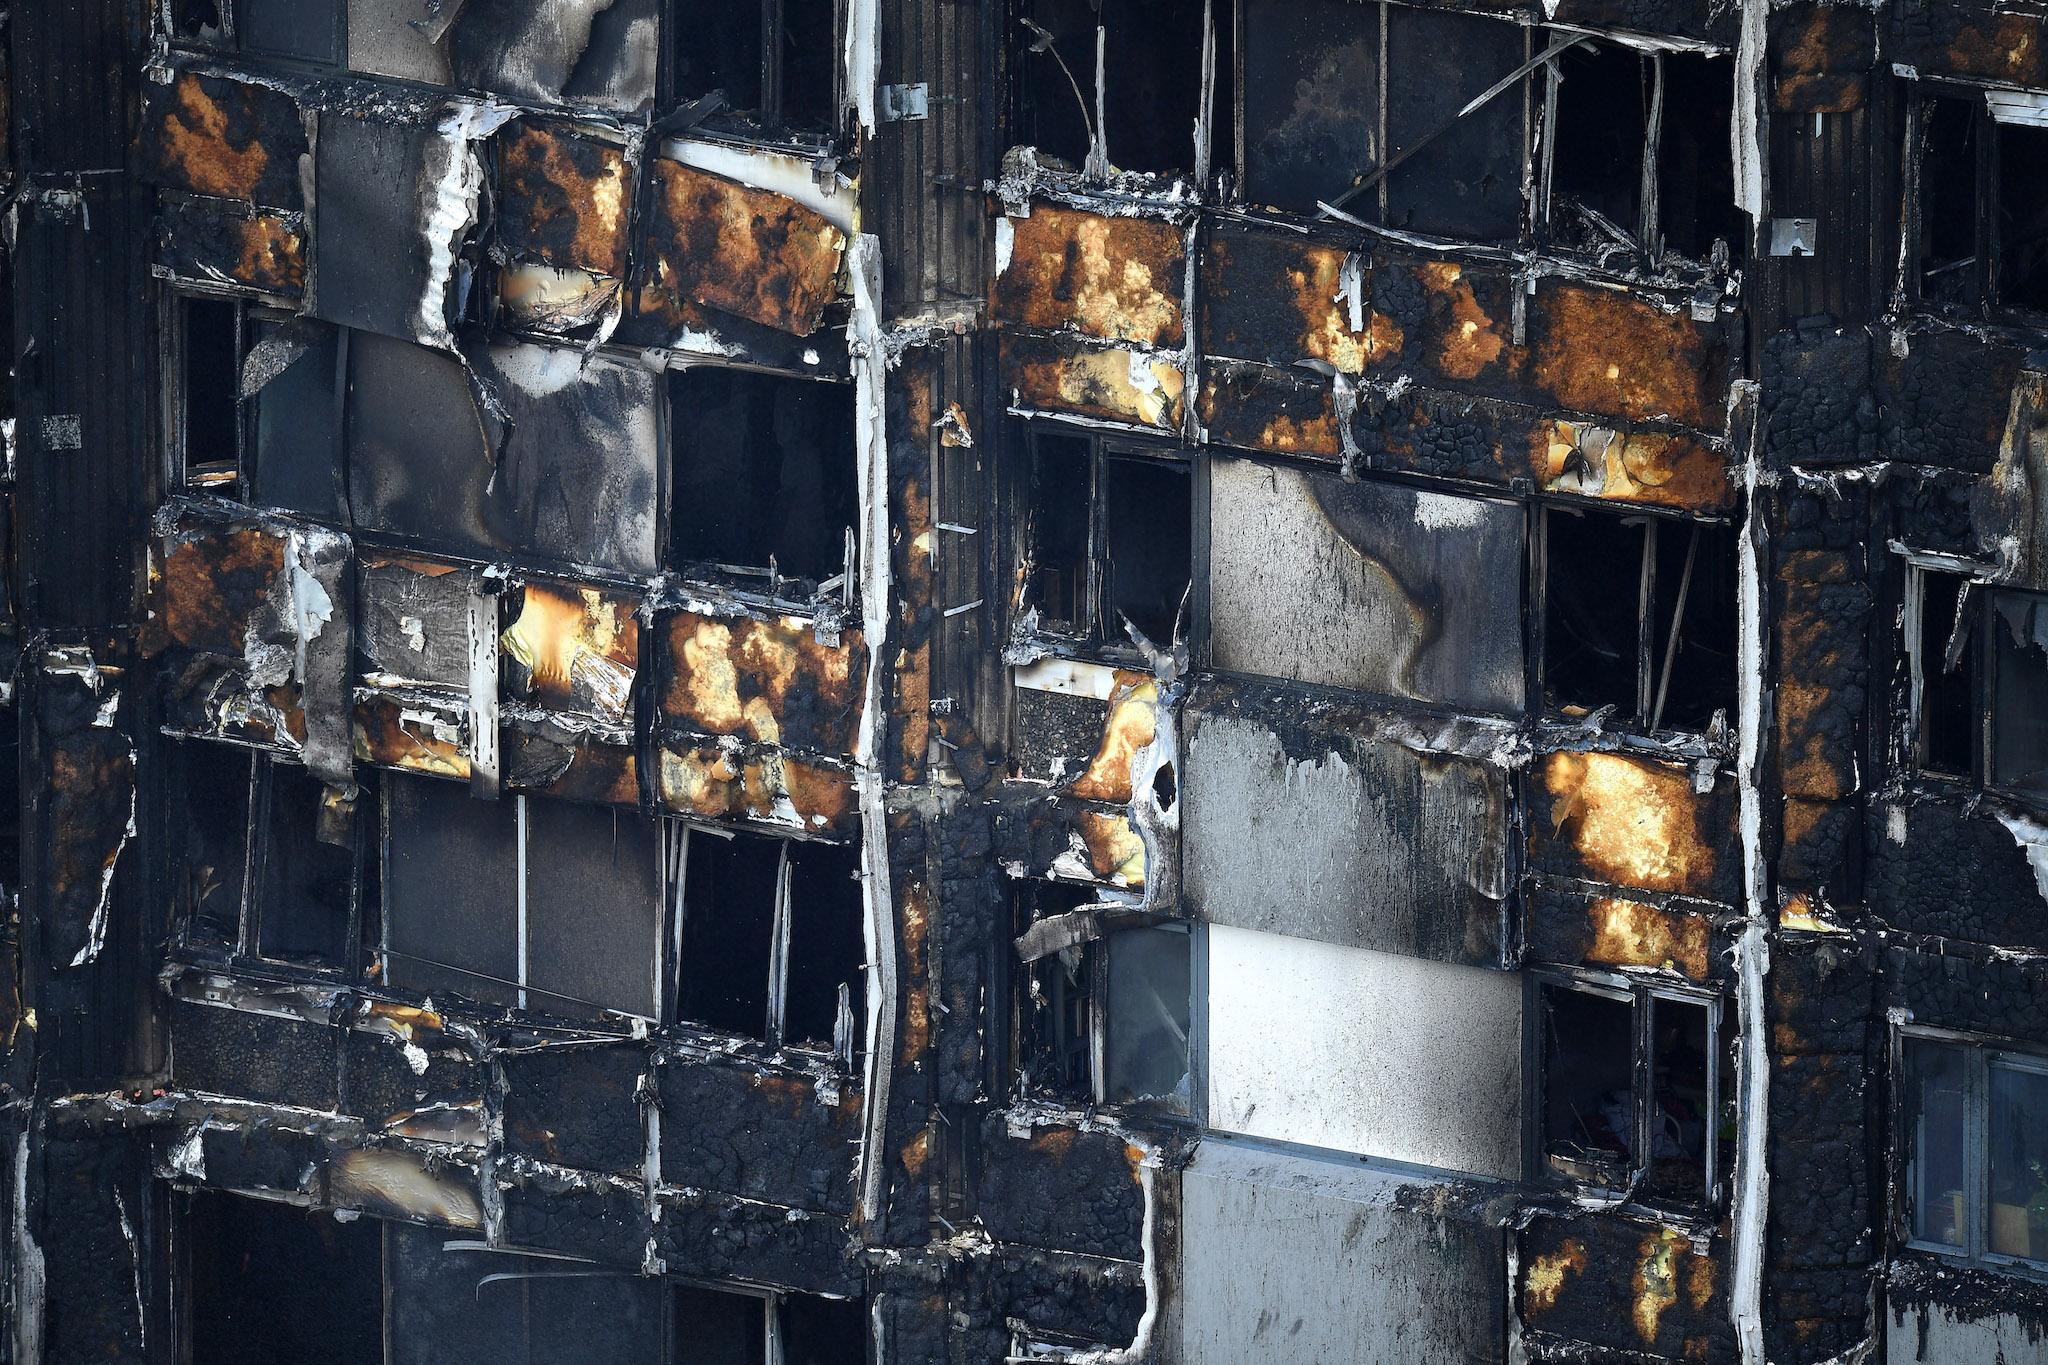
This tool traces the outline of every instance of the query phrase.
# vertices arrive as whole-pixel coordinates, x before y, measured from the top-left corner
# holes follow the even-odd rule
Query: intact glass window
[[[1902,1039],[1899,1138],[1905,1163],[1903,1220],[1912,1244],[1948,1255],[1991,1264],[2027,1263],[2048,1266],[2048,1058],[2002,1050],[1990,1043],[1908,1035]]]

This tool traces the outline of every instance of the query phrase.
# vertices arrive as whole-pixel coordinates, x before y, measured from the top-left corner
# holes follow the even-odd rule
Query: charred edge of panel
[[[167,84],[147,84],[142,125],[149,177],[162,186],[286,210],[303,210],[300,161],[308,154],[308,143],[297,105],[291,96],[273,87],[187,71],[175,74]]]
[[[1133,217],[1108,217],[1037,204],[1026,216],[999,218],[996,227],[997,272],[989,311],[995,320],[1048,330],[1068,329],[1095,339],[1169,350],[1182,346],[1185,330],[1182,308],[1188,267],[1182,231],[1173,224]]]
[[[675,325],[687,325],[686,306],[708,308],[800,337],[819,330],[826,305],[835,297],[841,261],[847,249],[847,236],[814,210],[789,199],[666,159],[652,162],[654,193],[643,247],[645,272],[638,309]]]

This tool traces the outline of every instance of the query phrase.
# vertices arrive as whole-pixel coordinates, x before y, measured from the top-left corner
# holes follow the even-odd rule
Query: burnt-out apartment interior
[[[600,1365],[1736,1363],[2042,1365],[2048,1341],[2048,8],[2011,0],[0,0],[1,759],[0,1363]]]

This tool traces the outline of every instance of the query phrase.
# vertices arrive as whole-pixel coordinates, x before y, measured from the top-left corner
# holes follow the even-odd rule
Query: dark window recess
[[[836,1300],[810,1295],[792,1294],[782,1295],[779,1303],[782,1356],[785,1365],[864,1365],[869,1328],[866,1307],[857,1300]]]
[[[2048,129],[1997,121],[1980,95],[1954,97],[1923,94],[1918,101],[1917,184],[1914,198],[1919,227],[1919,289],[1924,302],[2048,312],[2048,183],[2037,171],[2048,159]]]
[[[261,862],[256,882],[257,942],[261,956],[341,967],[349,966],[358,866],[358,810],[366,800],[328,787],[301,766],[271,761],[262,766],[259,855]]]
[[[389,1284],[389,1355],[369,1358],[390,1365],[555,1365],[568,1361],[602,1362],[606,1365],[661,1365],[676,1358],[663,1352],[668,1285],[630,1271],[607,1271],[550,1258],[483,1249],[472,1239],[399,1223],[384,1224]]]
[[[1192,483],[1189,465],[1177,459],[1120,446],[1098,437],[1030,423],[1018,435],[1031,452],[1023,607],[1037,610],[1042,628],[1108,646],[1129,646],[1126,619],[1157,645],[1170,644],[1190,584],[1192,545]]]
[[[235,21],[241,47],[245,52],[327,65],[342,62],[342,0],[234,0]]]
[[[1391,5],[1386,8],[1388,46],[1386,100],[1390,157],[1411,156],[1386,176],[1383,221],[1404,230],[1482,241],[1514,239],[1521,227],[1523,111],[1519,85],[1466,113],[1467,104],[1515,70],[1525,59],[1525,31],[1519,26],[1447,11]]]
[[[676,472],[672,520],[675,557],[679,562],[756,572],[772,568],[779,576],[825,582],[846,570],[848,540],[859,514],[853,391],[849,386],[710,367],[695,367],[670,375],[671,437]]]
[[[1542,1156],[1551,1172],[1586,1183],[1612,1187],[1622,1184],[1633,1159],[1633,1008],[1629,997],[1593,993],[1545,983],[1541,988],[1542,1064]]]
[[[187,933],[196,941],[229,948],[238,944],[248,853],[249,816],[253,755],[241,748],[190,740],[171,744],[166,796],[171,825],[168,835],[174,914],[188,925]]]
[[[726,108],[769,131],[829,133],[837,127],[836,43],[833,0],[677,0],[667,25],[672,88],[678,101],[696,100],[718,91]]]
[[[1246,201],[1306,215],[1350,188],[1380,164],[1380,6],[1344,0],[1243,0],[1238,30],[1241,95],[1237,134]],[[1347,210],[1370,221],[1377,213],[1377,195],[1362,195]]]
[[[660,826],[654,820],[611,809],[525,797],[479,802],[459,784],[393,774],[386,779],[384,947],[392,986],[427,993],[453,992],[474,1000],[578,1019],[606,1011],[652,1018],[661,900]]]
[[[711,1365],[766,1365],[769,1300],[758,1296],[719,1291],[684,1285],[674,1290],[675,1335],[678,1342],[689,1343],[689,1358]]]
[[[1544,511],[1542,548],[1543,630],[1542,670],[1545,705],[1572,715],[1612,707],[1613,718],[1655,729],[1700,730],[1735,710],[1736,533],[1729,527],[1553,506]]]
[[[718,1031],[787,1044],[844,1049],[851,1047],[853,1012],[859,1004],[865,956],[858,848],[742,834],[726,837],[701,831],[686,833],[681,942],[678,953],[678,1017]]]
[[[1183,924],[1125,928],[1077,941],[1022,964],[1014,976],[1020,988],[1014,1006],[1016,1080],[1024,1091],[1080,1104],[1157,1102],[1185,1112],[1189,1104],[1188,1035],[1191,991],[1190,938]],[[1018,940],[1035,924],[1062,915],[1086,915],[1098,900],[1096,889],[1053,882],[1023,882],[1012,904]]]
[[[1086,169],[1098,103],[1102,110],[1104,150],[1113,169],[1160,173],[1194,169],[1194,127],[1201,110],[1203,37],[1200,5],[1173,0],[1023,0],[1014,8],[1008,46],[1016,78],[1013,142],[1029,145],[1076,170]],[[1217,24],[1228,25],[1228,8],[1218,0],[1214,11]],[[1098,64],[1098,29],[1102,38]]]
[[[1130,458],[1108,455],[1103,468],[1103,539],[1105,548],[1104,633],[1113,641],[1123,637],[1125,619],[1151,640],[1162,645],[1171,643],[1190,579],[1192,510],[1189,471],[1185,465],[1148,458]]]
[[[1900,1218],[1913,1244],[1953,1257],[1995,1264],[2030,1263],[2036,1271],[2048,1264],[2048,1112],[2048,1058],[1999,1049],[1995,1043],[1939,1040],[1910,1035],[1901,1039],[1902,1076],[1898,1138],[1904,1164]]]
[[[187,1274],[176,1278],[186,1296],[189,1360],[214,1365],[275,1365],[279,1362],[359,1362],[383,1360],[383,1283],[380,1224],[367,1218],[341,1222],[330,1214],[217,1193],[179,1194],[182,1215],[176,1226]]]
[[[176,447],[182,455],[183,481],[189,486],[206,486],[233,496],[241,464],[241,420],[237,395],[242,351],[240,305],[234,301],[188,296],[179,299],[180,350],[178,372]]]
[[[1728,59],[1693,53],[1641,53],[1620,44],[1581,43],[1565,51],[1555,62],[1556,109],[1544,146],[1551,231],[1556,240],[1594,251],[1618,243],[1655,257],[1670,251],[1699,262],[1711,261],[1717,241],[1737,260],[1748,239],[1745,223],[1734,203],[1734,169],[1729,135],[1735,83]]]
[[[1735,1102],[1732,1057],[1720,1038],[1718,1002],[1627,983],[1576,983],[1538,977],[1535,992],[1537,1091],[1533,1105],[1534,1159],[1551,1178],[1605,1190],[1638,1192],[1658,1203],[1712,1204],[1725,1188],[1735,1141]]]
[[[174,35],[181,38],[213,37],[221,28],[220,0],[172,0],[170,15]]]
[[[1975,634],[1976,600],[1968,579],[1961,575],[1914,568],[1909,571],[1917,587],[1916,628],[1911,661],[1918,726],[1915,742],[1917,766],[1923,771],[1969,778],[1974,768],[1982,691]]]
[[[1990,783],[2000,788],[2038,798],[2048,796],[2048,596],[2006,591],[1990,593],[1993,691],[1991,725]]]

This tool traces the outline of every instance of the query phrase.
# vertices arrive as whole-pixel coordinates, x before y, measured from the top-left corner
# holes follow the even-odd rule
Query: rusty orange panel
[[[845,236],[819,213],[792,200],[669,160],[656,160],[652,169],[654,188],[647,243],[651,293],[736,315],[794,335],[808,335],[818,329],[824,308],[834,296]]]
[[[223,279],[289,298],[303,293],[306,244],[296,216],[197,199],[164,202],[159,230],[159,259],[173,273],[183,278],[213,281]]]
[[[632,684],[639,666],[638,600],[625,594],[565,583],[530,580],[521,589],[518,615],[500,636],[501,653],[518,666],[513,671],[514,685],[525,699],[541,706],[568,709],[620,723],[630,718]]]
[[[1006,333],[1001,342],[1003,381],[1011,389],[1014,405],[1026,410],[1073,414],[1166,431],[1178,429],[1185,379],[1170,356],[1112,348],[1098,348],[1052,338]]]
[[[846,630],[836,647],[818,641],[811,621],[790,615],[769,620],[716,618],[682,610],[670,618],[666,627],[669,675],[662,692],[661,715],[705,734],[742,736],[755,741],[819,753],[841,754],[852,751],[863,696],[866,653],[859,631]]]
[[[1844,113],[1863,105],[1868,77],[1877,57],[1875,15],[1868,9],[1835,5],[1801,4],[1771,14],[1769,42],[1773,110],[1790,113]]]
[[[1412,372],[1423,384],[1441,381],[1495,391],[1498,397],[1512,397],[1514,373],[1521,358],[1513,346],[1513,278],[1498,270],[1478,270],[1458,262],[1375,260],[1373,339],[1367,368],[1390,379],[1398,370]]]
[[[1705,334],[1684,310],[1668,311],[1624,291],[1546,280],[1529,306],[1529,380],[1558,407],[1638,421],[1663,418],[1704,430],[1724,429],[1730,376],[1726,346]]]
[[[357,760],[385,767],[463,780],[470,776],[469,761],[461,745],[463,718],[450,709],[409,704],[399,697],[383,694],[364,694],[357,697],[354,709],[353,749]]]
[[[1233,231],[1213,234],[1202,251],[1202,347],[1208,353],[1279,365],[1306,358],[1322,361],[1344,373],[1359,374],[1391,343],[1398,348],[1397,324],[1371,309],[1371,268],[1363,255],[1343,247],[1307,242],[1298,237]],[[1345,266],[1357,256],[1349,277]],[[1353,297],[1358,303],[1354,330]]]
[[[856,814],[851,774],[775,752],[742,757],[714,745],[687,747],[666,744],[661,750],[657,792],[668,810],[709,820],[746,820],[826,834],[846,832]]]
[[[1136,752],[1154,741],[1158,707],[1157,681],[1148,674],[1118,669],[1107,704],[1108,715],[1100,743],[1081,777],[1067,791],[1072,796],[1119,805],[1131,800],[1131,764]]]
[[[1146,851],[1140,834],[1127,815],[1091,809],[1080,811],[1076,827],[1086,851],[1089,871],[1096,879],[1121,887],[1142,887],[1146,877]]]
[[[1954,3],[1894,10],[1890,59],[1914,67],[1923,77],[1960,76],[2033,87],[2048,86],[2048,44],[2043,43],[2041,16],[2021,12],[1999,13],[1990,8],[1966,8]]]
[[[1695,792],[1689,768],[1607,751],[1551,753],[1537,760],[1533,768],[1531,826],[1532,860],[1543,866],[1601,882],[1645,890],[1710,897],[1721,881],[1722,841],[1717,835],[1719,820],[1708,796]]]
[[[1726,454],[1691,435],[1645,431],[1635,432],[1555,418],[1539,422],[1529,433],[1529,465],[1540,487],[1548,491],[1704,512],[1725,511],[1734,504]]]
[[[627,745],[566,731],[545,723],[535,724],[519,719],[508,719],[504,725],[501,746],[504,757],[503,780],[506,790],[530,791],[564,800],[636,808],[640,798],[637,762],[634,750]]]
[[[624,150],[612,144],[575,135],[559,125],[539,120],[522,120],[498,135],[500,239],[516,258],[623,279],[627,269],[630,182]]]
[[[906,971],[902,1035],[899,1041],[899,1061],[907,1066],[920,1060],[930,1043],[930,1012],[927,951],[930,929],[930,895],[928,887],[920,880],[902,885],[899,895],[898,924]]]
[[[1592,940],[1586,961],[1602,965],[1673,970],[1697,982],[1706,980],[1710,965],[1711,924],[1702,914],[1663,909],[1638,900],[1603,896],[1592,901],[1588,909]]]
[[[1198,391],[1197,410],[1209,441],[1250,449],[1335,460],[1342,456],[1342,438],[1330,383],[1312,381],[1262,366],[1246,365],[1225,367],[1220,365],[1208,370]]]
[[[152,182],[176,189],[289,209],[301,208],[300,159],[309,149],[298,109],[290,97],[274,89],[185,72],[168,85],[146,84],[143,130],[145,157]]]
[[[241,659],[250,620],[261,609],[283,569],[286,537],[254,527],[241,527],[190,539],[171,539],[165,543],[163,564],[156,586],[161,636],[152,631],[152,653],[167,643]]]
[[[1186,269],[1183,234],[1176,225],[1151,219],[1107,216],[1036,203],[1028,217],[999,219],[997,235],[1009,238],[1007,258],[995,279],[990,314],[999,321],[1049,329],[1070,328],[1100,340],[1133,342],[1152,347],[1179,348],[1185,335],[1182,308]]]

